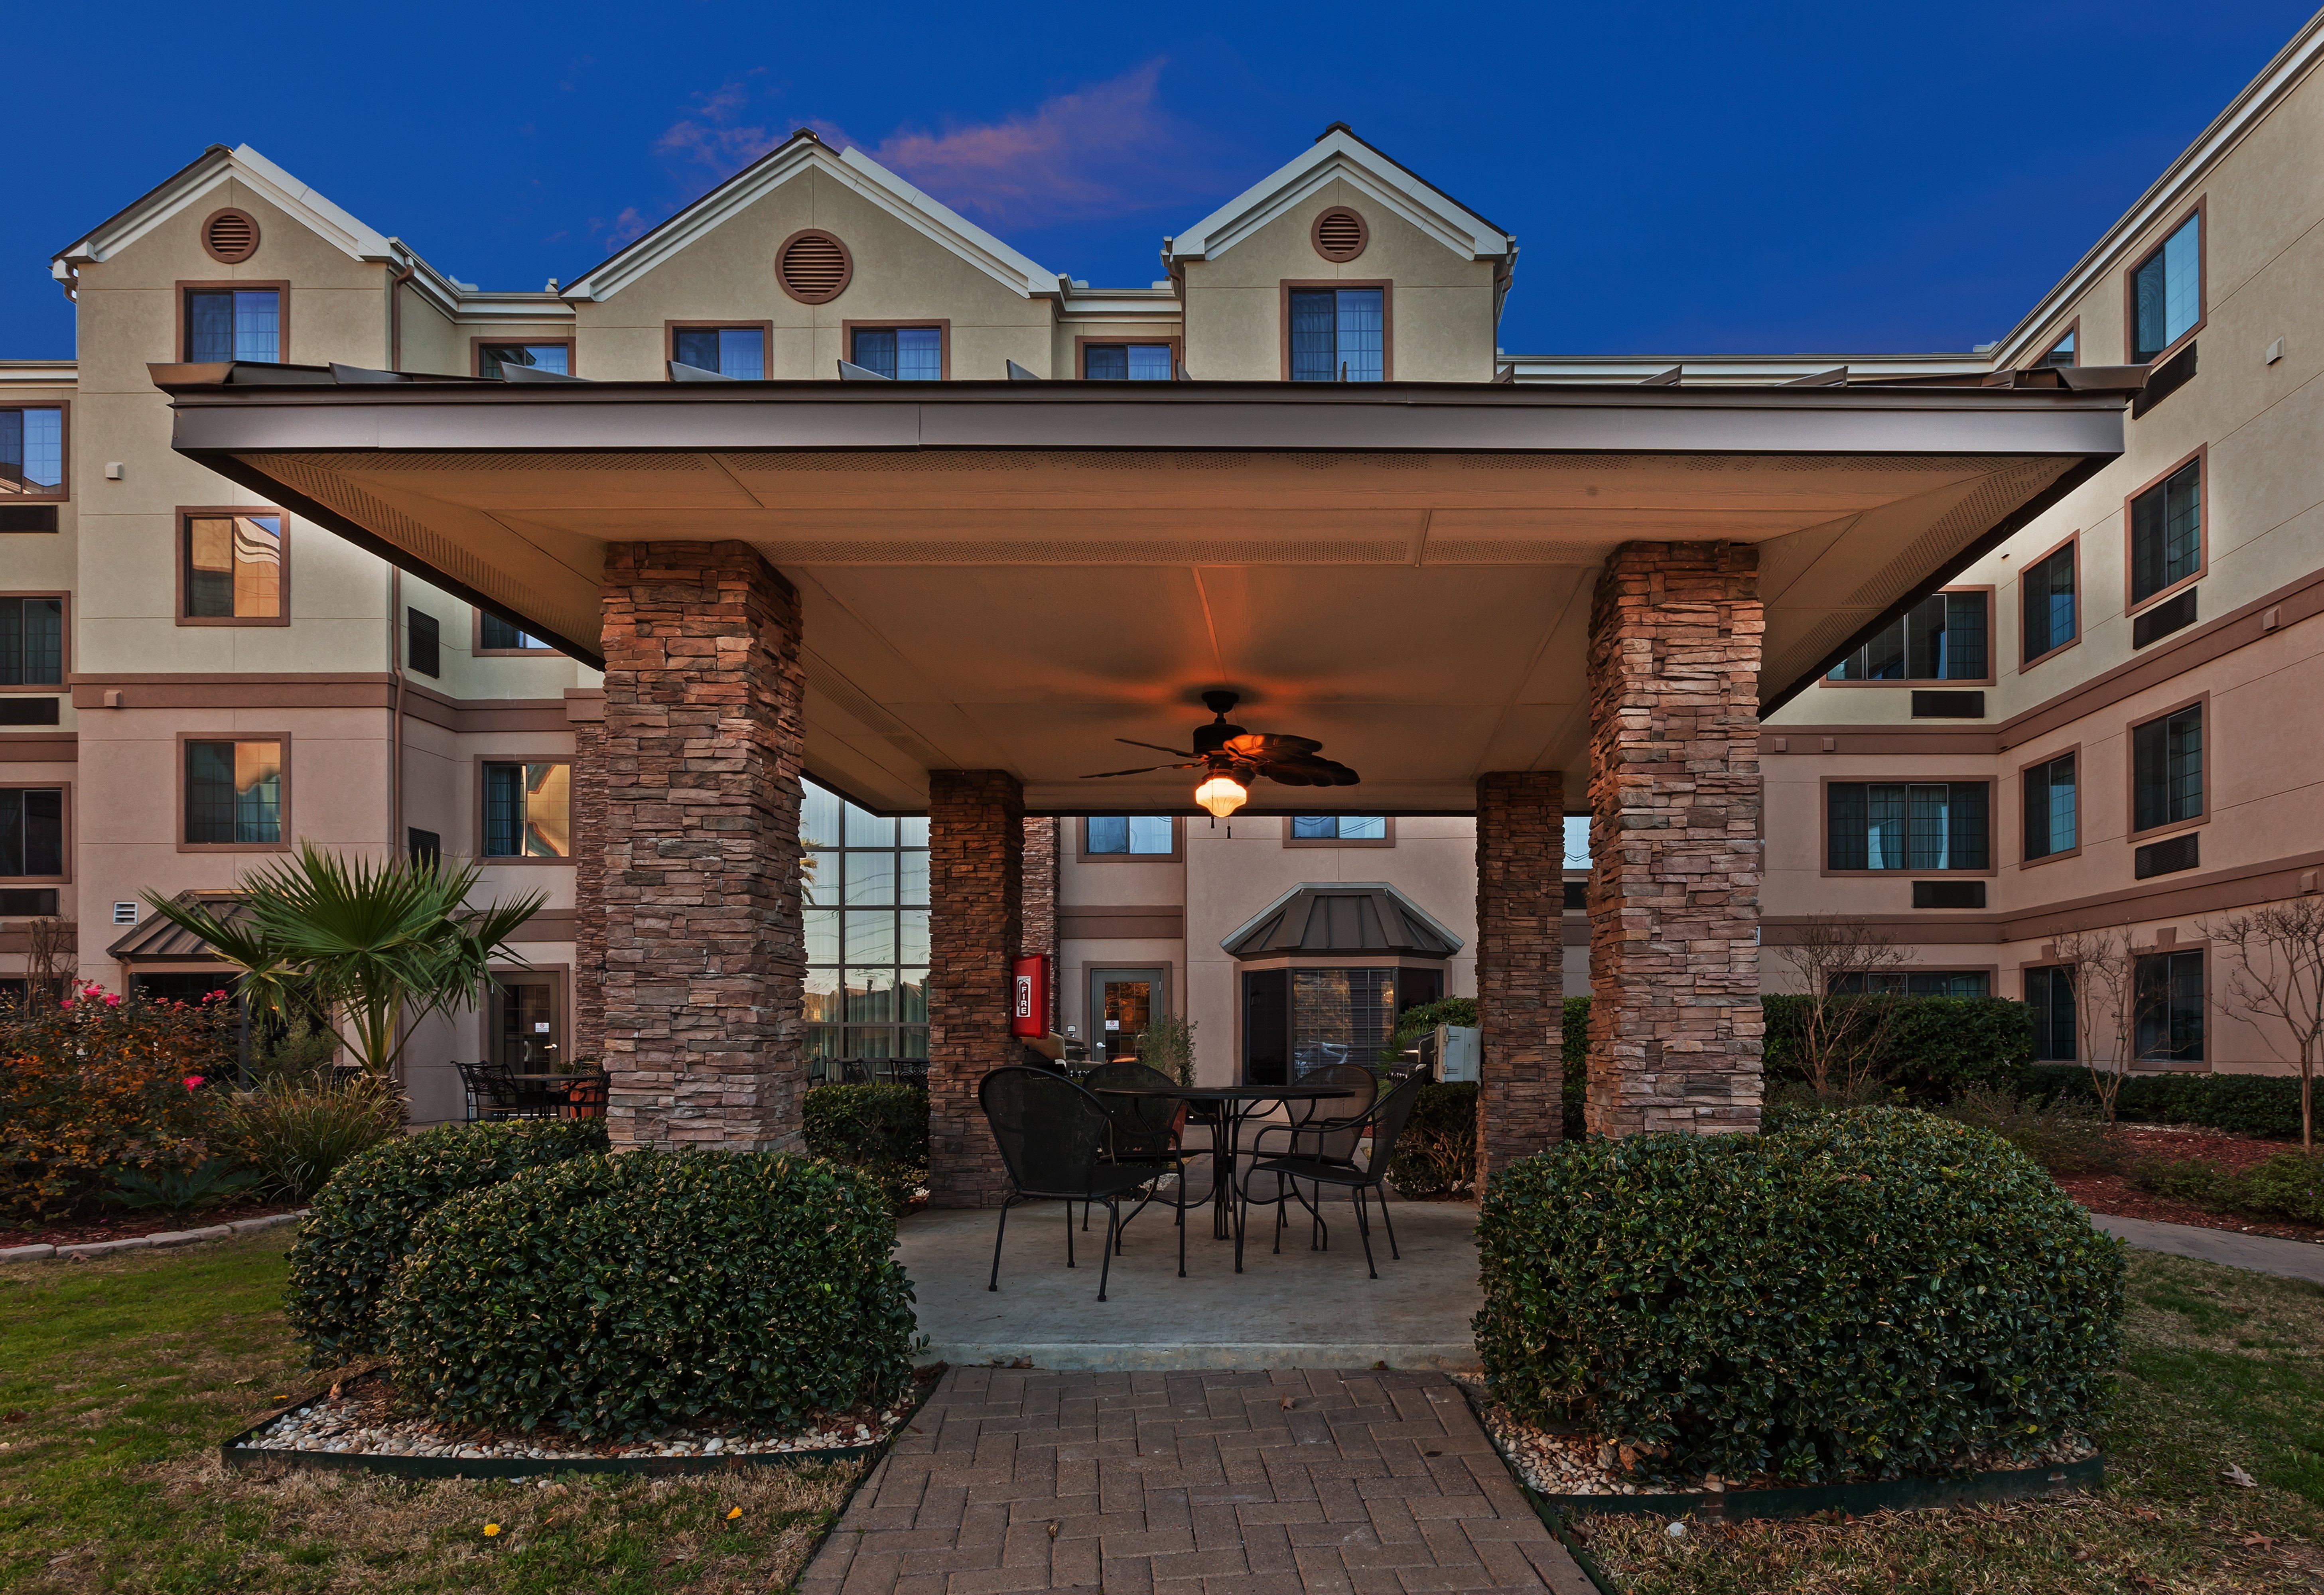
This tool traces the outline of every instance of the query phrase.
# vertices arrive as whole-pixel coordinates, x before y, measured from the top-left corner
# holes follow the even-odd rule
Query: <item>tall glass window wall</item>
[[[809,781],[805,786],[801,834],[806,852],[802,890],[807,954],[806,1012],[810,1058],[875,1060],[927,1058],[929,944],[928,820],[924,816],[884,818],[872,815]]]

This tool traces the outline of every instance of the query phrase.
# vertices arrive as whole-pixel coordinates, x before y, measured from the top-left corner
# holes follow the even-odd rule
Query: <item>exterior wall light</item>
[[[1213,774],[1194,790],[1196,803],[1216,818],[1228,818],[1246,802],[1249,795],[1245,788],[1228,774]]]

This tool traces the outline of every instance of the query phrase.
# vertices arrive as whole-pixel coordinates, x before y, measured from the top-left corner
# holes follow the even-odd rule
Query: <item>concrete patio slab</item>
[[[1076,1268],[1066,1268],[1064,1204],[1044,1202],[1010,1212],[997,1294],[987,1291],[997,1213],[991,1210],[929,1210],[906,1218],[899,1227],[899,1255],[915,1286],[919,1328],[932,1341],[928,1355],[959,1366],[1023,1360],[1047,1370],[1243,1369],[1372,1367],[1462,1370],[1478,1365],[1469,1321],[1480,1305],[1473,1237],[1476,1209],[1468,1203],[1396,1203],[1393,1214],[1402,1260],[1393,1260],[1376,1218],[1372,1241],[1380,1277],[1369,1279],[1351,1206],[1327,1203],[1331,1249],[1311,1252],[1304,1223],[1286,1231],[1280,1256],[1269,1252],[1269,1210],[1255,1209],[1243,1275],[1233,1273],[1233,1242],[1212,1238],[1209,1209],[1189,1210],[1185,1279],[1176,1277],[1176,1240],[1170,1211],[1152,1206],[1127,1229],[1123,1253],[1113,1260],[1106,1303],[1097,1302],[1102,1209],[1088,1233],[1074,1232]]]

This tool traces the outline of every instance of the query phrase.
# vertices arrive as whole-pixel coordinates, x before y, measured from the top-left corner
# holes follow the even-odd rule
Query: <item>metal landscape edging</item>
[[[287,1413],[329,1399],[327,1392],[278,1406],[220,1443],[221,1460],[229,1470],[251,1470],[277,1461],[311,1471],[357,1471],[412,1479],[530,1479],[565,1471],[648,1477],[705,1475],[771,1464],[863,1461],[872,1462],[911,1425],[942,1381],[945,1370],[940,1364],[935,1378],[914,1381],[923,1387],[911,1406],[888,1434],[861,1445],[739,1453],[729,1455],[523,1458],[425,1457],[364,1452],[333,1452],[244,1446],[265,1427]],[[378,1370],[384,1364],[375,1364],[340,1379],[346,1385]]]

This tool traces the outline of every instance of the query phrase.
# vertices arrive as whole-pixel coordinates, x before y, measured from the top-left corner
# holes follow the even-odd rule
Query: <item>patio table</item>
[[[576,1103],[569,1088],[575,1084],[604,1083],[610,1079],[606,1074],[595,1071],[547,1074],[514,1074],[511,1076],[521,1092],[535,1095],[555,1108],[555,1117],[570,1118],[601,1116],[603,1112],[602,1093],[595,1116],[582,1111],[584,1104]]]
[[[1231,1238],[1231,1195],[1240,1127],[1259,1106],[1343,1099],[1356,1095],[1352,1087],[1321,1085],[1248,1085],[1213,1087],[1093,1087],[1100,1096],[1164,1099],[1212,1105],[1216,1111],[1212,1146],[1214,1239]]]

